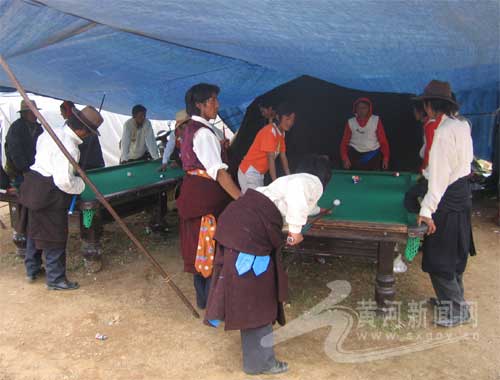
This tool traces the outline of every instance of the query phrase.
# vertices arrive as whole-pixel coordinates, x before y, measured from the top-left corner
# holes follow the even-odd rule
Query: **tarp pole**
[[[37,116],[46,131],[51,137],[59,148],[69,161],[85,183],[94,193],[99,201],[110,214],[125,233],[138,249],[141,254],[148,258],[152,266],[164,279],[191,312],[195,318],[200,318],[199,314],[190,302],[159,263],[146,249],[134,235],[106,199],[88,177],[84,171],[73,158],[59,139],[40,112],[34,107],[20,83],[17,79],[2,55],[0,55],[0,64],[3,68],[12,82],[27,104],[32,112]]]

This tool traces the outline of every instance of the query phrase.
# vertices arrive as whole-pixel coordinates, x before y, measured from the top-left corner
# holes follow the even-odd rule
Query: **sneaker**
[[[62,281],[55,284],[47,284],[47,289],[50,290],[75,290],[79,288],[79,284],[76,282],[66,281]]]
[[[440,301],[436,298],[434,297],[430,297],[428,300],[428,302],[431,306],[436,307],[441,305]]]
[[[448,318],[444,318],[439,320],[434,321],[434,322],[437,326],[442,327],[448,328],[455,327],[460,325],[469,323],[471,320],[470,314],[465,315],[464,317],[456,316]]]
[[[41,268],[37,270],[34,274],[25,276],[28,283],[34,283],[38,277],[45,274],[45,269],[46,268],[42,267]]]
[[[37,277],[36,275],[27,275],[26,277],[26,281],[31,284],[32,283],[34,283],[36,281]]]
[[[269,369],[265,371],[261,372],[261,374],[266,375],[271,375],[283,373],[288,371],[288,364],[285,362],[280,361],[276,360],[275,364]]]
[[[243,371],[248,375],[271,375],[283,373],[288,371],[288,364],[285,362],[283,362],[276,360],[272,367],[267,370],[266,370],[259,372],[251,372]]]

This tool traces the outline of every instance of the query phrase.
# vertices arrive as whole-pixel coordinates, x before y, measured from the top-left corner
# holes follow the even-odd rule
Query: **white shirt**
[[[377,130],[379,121],[379,117],[376,115],[371,115],[365,126],[361,127],[355,117],[349,119],[348,122],[349,127],[351,130],[351,139],[349,145],[353,147],[357,151],[363,153],[372,151],[380,148],[380,144],[377,135]]]
[[[421,204],[420,215],[426,217],[430,218],[437,209],[440,201],[449,185],[461,178],[470,174],[471,170],[471,163],[473,159],[473,145],[469,123],[444,115],[439,126],[436,129],[431,149],[429,154],[428,173],[428,190]]]
[[[81,194],[85,188],[85,183],[81,178],[76,176],[72,165],[47,132],[43,132],[37,140],[35,162],[30,168],[45,177],[52,176],[55,184],[61,191],[70,194]],[[74,159],[78,162],[80,157],[80,152],[78,146],[83,142],[69,127],[65,126],[61,128],[54,128],[54,132]]]
[[[272,201],[285,219],[289,226],[289,231],[293,233],[300,233],[303,225],[306,224],[308,216],[320,212],[317,203],[323,192],[323,187],[318,177],[305,173],[298,173],[277,178],[277,179],[267,186],[257,188],[256,190],[264,195]]]
[[[176,142],[175,131],[172,131],[169,136],[169,138],[166,145],[163,153],[162,164],[167,164],[175,148]]]
[[[149,119],[145,119],[141,128],[137,128],[136,122],[134,118],[130,118],[124,123],[121,142],[121,161],[126,161],[132,159],[137,159],[143,156],[147,150],[153,159],[159,158],[158,148],[151,123]]]
[[[201,164],[205,167],[208,175],[215,180],[217,179],[217,172],[221,169],[227,169],[229,166],[223,163],[221,157],[221,142],[223,138],[222,134],[216,129],[205,119],[194,114],[190,119],[201,123],[208,127],[210,130],[206,128],[201,128],[194,134],[193,141],[193,150]]]

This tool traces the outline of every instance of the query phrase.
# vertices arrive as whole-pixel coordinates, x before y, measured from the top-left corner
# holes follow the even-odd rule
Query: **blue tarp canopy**
[[[183,103],[184,92],[193,84],[201,81],[218,84],[221,90],[221,109],[246,106],[254,97],[298,76],[305,74],[347,87],[370,91],[417,93],[433,78],[450,81],[464,107],[462,112],[475,114],[492,113],[498,106],[498,87],[500,79],[500,2],[496,0],[469,1],[393,0],[299,0],[258,0],[246,1],[214,0],[178,1],[160,0],[44,0],[38,1],[0,0],[0,51],[28,90],[54,97],[71,99],[76,102],[98,105],[102,96],[106,92],[106,110],[127,114],[135,103],[145,103],[151,117],[170,120]],[[0,86],[11,86],[3,71],[0,75]],[[483,118],[478,123],[490,123]]]

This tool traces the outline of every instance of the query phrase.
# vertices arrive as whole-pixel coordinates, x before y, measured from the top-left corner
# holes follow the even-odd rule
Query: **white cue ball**
[[[127,172],[127,176],[130,177],[132,176],[132,172]]]
[[[342,203],[341,202],[339,199],[335,199],[333,203],[335,207],[336,206],[338,206]]]

